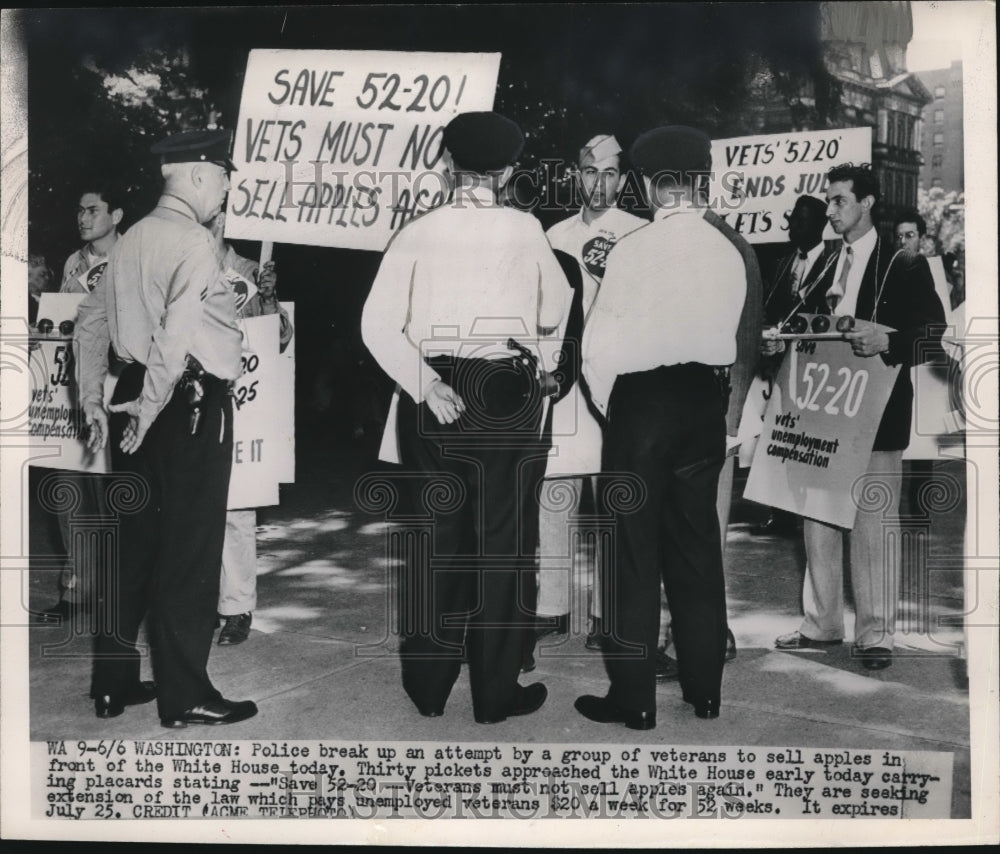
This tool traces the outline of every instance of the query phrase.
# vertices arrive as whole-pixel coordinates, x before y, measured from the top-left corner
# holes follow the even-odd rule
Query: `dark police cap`
[[[711,140],[706,134],[694,128],[676,125],[658,127],[645,132],[636,139],[630,150],[630,159],[645,175],[652,175],[664,171],[674,171],[683,172],[707,169],[711,163]]]
[[[458,166],[481,173],[502,169],[515,162],[523,149],[524,139],[522,131],[515,122],[495,112],[469,112],[458,115],[449,122],[443,133],[443,145],[451,154]]]
[[[152,153],[160,155],[162,163],[204,162],[214,163],[233,172],[236,168],[229,157],[230,141],[231,137],[229,130],[197,130],[177,133],[155,143],[151,148]]]

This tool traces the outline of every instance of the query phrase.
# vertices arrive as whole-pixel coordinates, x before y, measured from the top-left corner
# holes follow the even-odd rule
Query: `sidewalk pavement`
[[[659,685],[657,729],[643,732],[589,722],[574,711],[573,702],[581,693],[605,694],[607,681],[600,654],[584,650],[586,615],[574,614],[569,636],[545,639],[536,653],[537,670],[521,677],[522,684],[543,681],[550,695],[540,712],[487,727],[473,721],[467,674],[464,668],[441,718],[421,718],[402,690],[396,638],[389,630],[389,578],[393,568],[386,555],[386,525],[383,518],[359,510],[354,499],[355,483],[375,455],[368,444],[318,440],[299,442],[298,483],[282,488],[282,505],[258,512],[258,607],[249,641],[234,647],[213,646],[209,673],[226,698],[256,700],[259,716],[231,727],[168,730],[160,727],[154,704],[130,708],[118,719],[98,720],[89,699],[90,639],[61,626],[31,628],[31,739],[158,739],[419,740],[455,742],[613,743],[675,745],[788,746],[953,752],[954,758],[953,817],[968,817],[970,808],[969,709],[961,626],[963,599],[961,563],[965,500],[931,513],[925,561],[906,551],[896,654],[890,669],[872,673],[850,658],[850,644],[817,652],[783,653],[772,648],[775,636],[798,628],[804,553],[801,540],[750,536],[749,527],[766,516],[766,509],[735,497],[726,554],[729,619],[740,649],[737,659],[726,666],[720,719],[699,721],[682,701],[676,681]],[[40,610],[54,602],[57,572],[32,570],[29,588],[31,610]],[[58,548],[34,501],[31,528],[33,555],[53,554]],[[965,481],[963,462],[936,462],[934,471]],[[746,473],[735,481],[735,496],[742,494]]]

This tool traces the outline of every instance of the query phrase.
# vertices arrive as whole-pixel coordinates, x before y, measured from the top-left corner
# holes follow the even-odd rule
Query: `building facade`
[[[906,70],[906,48],[912,37],[912,16],[909,2],[845,2],[822,4],[821,19],[824,62],[829,73],[841,86],[839,126],[850,127],[869,126],[873,128],[872,162],[879,176],[882,192],[881,210],[878,217],[881,230],[888,231],[898,210],[915,206],[923,158],[925,129],[924,109],[934,98],[918,76]]]
[[[924,109],[923,162],[919,176],[921,188],[929,190],[938,186],[946,192],[964,192],[963,74],[961,61],[954,61],[949,68],[920,72],[919,77],[933,99]]]

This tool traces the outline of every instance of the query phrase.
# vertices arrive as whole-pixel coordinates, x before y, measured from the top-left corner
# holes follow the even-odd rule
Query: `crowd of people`
[[[885,243],[876,230],[879,184],[870,166],[838,165],[828,173],[826,199],[798,198],[788,222],[789,252],[763,276],[754,250],[707,205],[711,140],[695,127],[659,126],[637,137],[626,154],[645,186],[652,222],[618,209],[626,153],[614,136],[600,132],[584,144],[576,160],[581,209],[545,232],[534,215],[511,206],[504,190],[525,143],[517,123],[492,111],[459,114],[444,128],[441,158],[454,191],[448,201],[403,226],[386,249],[360,319],[364,344],[396,386],[380,455],[397,466],[412,505],[434,519],[432,548],[408,555],[400,577],[400,654],[404,689],[421,715],[441,716],[464,663],[468,669],[475,720],[486,725],[537,711],[548,698],[545,684],[518,681],[534,669],[535,642],[586,619],[586,647],[603,652],[610,681],[605,696],[581,695],[574,706],[587,719],[641,730],[656,727],[656,680],[676,678],[699,719],[720,715],[723,665],[737,654],[727,619],[723,558],[743,405],[754,376],[774,381],[783,343],[760,332],[799,311],[855,318],[844,338],[856,356],[902,365],[867,467],[891,486],[891,506],[899,506],[903,451],[909,439],[913,392],[908,368],[940,337],[944,314],[926,261],[911,244],[923,221],[914,212],[896,223],[897,247]],[[119,236],[122,208],[110,189],[90,186],[81,194],[78,219],[83,247],[66,262],[62,289],[84,292],[75,329],[80,398],[93,450],[110,445],[112,474],[139,477],[149,492],[143,509],[120,516],[120,561],[109,594],[90,597],[105,618],[98,622],[92,693],[98,718],[118,716],[128,706],[155,700],[164,727],[237,723],[257,714],[254,702],[225,700],[212,684],[206,669],[216,627],[223,646],[246,640],[256,605],[255,511],[226,511],[232,452],[232,385],[240,373],[240,318],[279,312],[282,349],[294,332],[277,302],[275,266],[242,259],[222,238],[231,164],[226,131],[191,131],[156,143],[165,186],[156,209]],[[840,644],[844,639],[843,547],[849,541],[857,658],[871,671],[891,666],[899,555],[884,551],[883,520],[861,514],[852,533],[812,519],[802,521],[807,557],[801,627],[775,641],[777,649],[796,650]],[[581,505],[615,521],[613,537],[591,539],[594,578],[584,579],[577,543]],[[91,576],[70,553],[60,603],[37,617],[41,622],[66,620]],[[147,619],[155,683],[140,681],[137,633]],[[758,533],[797,531],[800,519],[776,513]],[[433,484],[448,484],[453,502],[425,501]],[[105,405],[104,379],[117,374],[114,397]],[[828,222],[838,239],[822,240]]]

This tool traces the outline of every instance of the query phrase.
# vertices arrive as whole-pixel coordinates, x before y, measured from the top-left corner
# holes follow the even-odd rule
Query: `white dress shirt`
[[[844,293],[832,314],[844,316],[855,315],[858,295],[866,268],[877,241],[877,230],[872,226],[866,233],[852,243],[843,242],[834,274],[834,287],[839,282],[847,255],[845,248],[850,245],[853,256],[851,266],[849,270]]]
[[[746,295],[746,275],[742,257],[729,240],[703,218],[703,210],[658,210],[652,223],[623,238],[609,258],[605,276],[584,332],[583,369],[595,404],[603,413],[618,375],[689,362],[718,366],[731,365],[736,358],[736,333]]]
[[[572,292],[537,220],[527,213],[499,206],[489,189],[462,187],[453,201],[410,222],[391,240],[362,313],[362,340],[385,371],[419,404],[429,386],[440,375],[424,363],[423,358],[443,354],[467,358],[496,358],[516,355],[505,346],[510,336],[537,351],[538,327],[556,329],[568,312]]]
[[[611,250],[622,237],[647,224],[646,220],[615,207],[611,207],[589,223],[584,222],[582,209],[575,215],[552,226],[545,234],[553,248],[567,253],[577,260],[583,274],[583,306],[584,318],[589,312],[606,269],[606,262]]]

